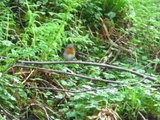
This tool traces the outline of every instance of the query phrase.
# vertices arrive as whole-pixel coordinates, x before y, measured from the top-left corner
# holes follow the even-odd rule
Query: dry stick
[[[43,68],[31,66],[19,65],[14,65],[13,68],[15,67],[26,68],[31,69],[35,69],[39,71],[45,71],[49,72],[53,73],[51,72],[61,74],[65,74],[78,77],[80,78],[87,79],[93,81],[99,81],[109,83],[121,84],[122,82],[115,81],[109,80],[98,78],[94,78],[86,76],[79,74],[72,73],[66,72],[55,70]]]
[[[147,120],[144,116],[139,110],[138,113],[142,118],[143,120]]]
[[[99,87],[86,89],[82,90],[70,90],[62,89],[51,87],[30,87],[24,86],[26,87],[21,87],[10,85],[4,85],[4,86],[12,88],[28,89],[33,90],[37,89],[40,90],[49,90],[62,92],[75,93],[80,93],[84,92],[95,91],[100,90],[113,88],[124,87],[132,86],[133,87],[137,85],[139,83],[133,83],[129,85],[126,85],[122,84],[111,86]],[[150,87],[159,88],[160,88],[160,84],[155,84],[157,85],[153,85]],[[141,84],[143,81],[140,81]]]
[[[155,63],[154,68],[155,73],[158,66],[159,63],[160,65],[160,59],[159,61]],[[158,59],[158,57],[160,53],[159,51],[156,56],[157,61]]]
[[[63,92],[71,92],[73,91],[61,89],[50,87],[26,87],[28,86],[21,87],[10,85],[4,85],[4,86],[12,88],[26,89],[36,90],[34,89],[43,90],[49,90]],[[73,92],[74,94],[74,91]]]
[[[100,87],[92,88],[81,90],[70,90],[62,89],[51,87],[30,87],[24,86],[26,87],[21,87],[10,85],[4,85],[4,86],[12,88],[26,89],[35,90],[35,89],[42,90],[51,90],[57,92],[55,91],[61,92],[76,93],[80,93],[84,92],[95,91],[100,90],[113,88],[124,87],[128,87],[128,85],[124,85],[123,84],[119,85],[110,86]],[[130,86],[134,87],[135,86],[139,83],[135,84],[134,82],[134,84],[130,84]],[[156,88],[156,86],[151,86],[154,87]],[[160,85],[158,86],[159,88],[160,86]]]
[[[49,82],[49,81],[41,79],[42,80],[36,80],[37,82],[46,83],[47,85],[53,87],[54,88],[56,87]]]
[[[114,57],[109,63],[113,63],[118,57],[121,51],[119,49]]]
[[[60,61],[54,62],[50,61],[46,62],[30,61],[28,61],[18,60],[19,63],[30,64],[79,64],[90,65],[94,66],[105,67],[118,70],[123,71],[125,71],[136,75],[147,79],[152,81],[156,81],[157,79],[157,78],[145,75],[146,74],[142,74],[131,70],[116,66],[107,64],[99,63],[90,62],[76,61]]]
[[[11,85],[13,86],[9,85],[4,85],[7,87],[14,88],[25,89],[36,90],[34,89],[43,90],[49,90],[62,92],[75,93],[79,93],[93,91],[101,90],[106,89],[118,87],[124,87],[128,85],[116,85],[112,86],[100,87],[92,88],[81,90],[69,90],[61,89],[50,87],[21,87],[15,86]]]
[[[33,69],[30,73],[25,79],[22,83],[22,84],[26,83],[26,82],[30,77],[33,73],[34,71]]]
[[[45,107],[42,105],[34,103],[29,104],[32,106],[36,106],[40,107],[43,111],[44,109],[44,111],[46,115],[47,120],[50,120],[50,118]]]

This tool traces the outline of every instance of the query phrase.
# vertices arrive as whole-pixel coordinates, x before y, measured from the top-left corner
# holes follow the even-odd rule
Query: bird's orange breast
[[[75,50],[72,48],[67,48],[66,51],[67,54],[75,54]]]

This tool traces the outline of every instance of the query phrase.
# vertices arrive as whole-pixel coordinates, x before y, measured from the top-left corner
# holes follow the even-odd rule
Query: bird
[[[76,54],[76,52],[73,44],[68,44],[65,49],[63,55],[66,61],[70,61],[74,59]]]

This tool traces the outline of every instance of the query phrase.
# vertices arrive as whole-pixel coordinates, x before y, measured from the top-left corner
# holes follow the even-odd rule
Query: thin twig
[[[4,85],[4,86],[12,88],[27,89],[34,90],[38,89],[36,90],[46,90],[55,91],[56,93],[56,91],[60,92],[64,93],[62,92],[75,93],[79,93],[93,91],[101,90],[105,89],[109,89],[115,87],[124,87],[128,85],[118,85],[110,86],[100,87],[92,88],[81,90],[69,90],[61,89],[50,87],[26,87],[28,86],[22,87],[15,86],[11,85],[13,86],[9,85]]]
[[[41,108],[43,111],[44,109],[44,111],[46,115],[47,120],[50,120],[50,118],[45,107],[43,105],[34,103],[31,103],[31,106],[37,106]]]
[[[53,87],[27,87],[29,86],[22,87],[11,85],[7,85],[3,84],[3,86],[9,87],[12,88],[27,89],[34,90],[38,89],[36,90],[47,90],[60,92],[64,93],[62,92],[66,93],[64,92],[71,93],[81,93],[85,92],[94,91],[106,89],[116,88],[123,87],[129,87],[129,86],[133,87],[139,84],[138,81],[137,83],[125,84],[127,85],[123,84],[116,85],[110,86],[98,87],[86,89],[80,90],[71,90],[61,89]],[[160,87],[159,83],[158,85],[153,85],[150,87],[159,88]],[[144,81],[139,81],[142,82]],[[145,85],[144,87],[146,87]]]
[[[47,109],[55,115],[60,118],[60,115],[54,111],[50,108],[46,106],[45,105],[46,109]]]
[[[155,73],[156,72],[156,68],[157,70],[159,63],[160,65],[160,59],[158,59],[159,53],[158,55],[157,53],[156,58],[158,61],[155,63],[154,68]]]
[[[23,84],[28,80],[34,71],[33,69],[30,73],[25,79],[22,83]]]
[[[112,60],[113,61],[108,62],[110,63],[113,63],[118,57],[121,51],[122,50],[118,50],[116,54]]]
[[[147,119],[146,119],[140,111],[138,111],[138,113],[142,118],[144,120],[149,120]]]

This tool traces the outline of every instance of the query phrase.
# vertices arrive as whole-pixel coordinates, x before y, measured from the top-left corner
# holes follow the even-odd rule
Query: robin
[[[64,52],[63,55],[65,59],[65,60],[70,61],[74,59],[75,57],[76,52],[74,47],[73,44],[68,44],[67,47],[66,47]]]

